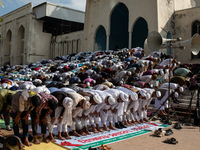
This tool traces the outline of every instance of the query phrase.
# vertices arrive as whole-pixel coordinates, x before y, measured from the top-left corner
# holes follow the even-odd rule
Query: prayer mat
[[[91,145],[91,147],[95,147],[99,146],[103,144],[108,144],[124,140],[130,138],[138,136],[149,133],[159,128],[163,128],[170,127],[170,125],[161,124],[155,123],[142,123],[144,124],[140,124],[133,126],[121,129],[114,130],[108,131],[104,131],[104,133],[97,133],[95,134],[91,132],[93,134],[91,135],[90,135],[78,137],[71,136],[72,139],[70,140],[64,140],[64,141],[56,139],[56,143],[62,146],[72,149],[81,149],[85,150],[89,148]]]

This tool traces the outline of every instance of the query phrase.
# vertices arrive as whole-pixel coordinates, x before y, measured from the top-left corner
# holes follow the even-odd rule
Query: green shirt
[[[6,101],[6,99],[8,94],[11,93],[13,95],[17,92],[6,89],[3,89],[1,90],[0,91],[0,110],[3,108],[4,104],[8,103]],[[7,110],[9,110],[11,106],[12,105],[7,105],[6,111]]]

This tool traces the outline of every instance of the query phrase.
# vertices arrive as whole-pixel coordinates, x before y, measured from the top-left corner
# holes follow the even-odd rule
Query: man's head
[[[48,102],[48,106],[51,110],[55,110],[57,108],[58,102],[52,99],[51,98]]]
[[[35,95],[31,97],[30,98],[31,106],[32,106],[36,107],[40,105],[41,101],[40,97],[36,95]]]

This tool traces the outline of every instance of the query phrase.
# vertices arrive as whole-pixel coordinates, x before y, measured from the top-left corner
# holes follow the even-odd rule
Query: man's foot
[[[97,131],[102,132],[104,132],[103,129],[97,128]]]
[[[85,133],[89,135],[91,135],[91,133],[87,130],[89,129],[85,128]]]
[[[140,124],[141,122],[140,121],[136,119],[135,122],[135,124]]]
[[[25,145],[29,147],[29,146],[33,146],[32,145],[28,140],[28,139],[29,138],[25,139],[24,144]]]
[[[163,115],[164,116],[168,115],[164,110],[160,110],[160,115]]]
[[[113,130],[117,130],[116,129],[110,121],[109,123],[109,128]]]
[[[65,138],[63,138],[63,137],[58,135],[58,139],[61,140],[65,140]]]
[[[100,132],[104,132],[101,128],[100,130],[99,124],[96,124],[97,131]]]
[[[103,130],[106,131],[112,131],[105,125],[104,124]]]
[[[54,138],[52,133],[49,133],[49,140],[52,142],[56,142],[56,140]]]
[[[132,126],[126,121],[124,121],[124,125],[128,126]]]
[[[39,145],[37,144],[41,144],[40,143],[38,139],[34,139],[34,142],[32,143]]]
[[[144,123],[144,122],[141,118],[140,121],[139,119],[140,123]]]
[[[6,127],[6,130],[11,131],[13,130],[11,128],[8,124]]]
[[[88,135],[86,133],[81,130],[83,129],[80,129],[79,132],[80,135],[84,136]]]
[[[92,128],[92,132],[95,133],[99,133],[97,129],[96,128]]]
[[[75,131],[74,130],[72,135],[75,136],[80,137],[82,136]]]
[[[68,132],[65,132],[64,134],[64,138],[69,139],[73,139],[69,136]]]
[[[148,122],[150,121],[146,118],[144,118],[143,120],[144,122]]]
[[[135,123],[135,121],[131,122],[128,120],[127,123],[131,125],[134,125]]]
[[[50,142],[47,138],[43,138],[43,142],[47,143],[51,143]]]

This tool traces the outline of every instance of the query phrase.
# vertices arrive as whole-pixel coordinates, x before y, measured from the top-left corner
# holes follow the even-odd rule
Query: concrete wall
[[[30,20],[32,17],[32,3],[30,3],[17,9],[1,17],[4,19],[3,23],[1,23],[1,28],[0,30],[2,31],[1,36],[2,34],[1,46],[1,50],[0,63],[1,67],[5,61],[4,60],[4,51],[6,51],[8,47],[6,44],[6,38],[7,32],[10,30],[12,32],[11,43],[11,48],[10,57],[10,62],[11,64],[22,63],[26,63],[28,58],[27,59],[27,54],[29,47],[30,35],[29,37],[30,27],[31,23]],[[25,30],[23,42],[24,42],[23,51],[21,54],[21,50],[17,49],[19,48],[19,31],[20,27],[23,27]]]
[[[196,8],[187,9],[187,10],[176,11],[175,14],[175,25],[176,37],[181,37],[183,41],[190,39],[192,34],[192,26],[193,22],[199,20],[200,18],[199,13],[200,15],[200,7],[196,7]],[[181,61],[183,62],[194,63],[199,63],[199,59],[191,59],[191,53],[190,49],[187,49],[183,50],[177,50],[176,54],[176,58]]]
[[[84,31],[79,31],[68,34],[63,34],[65,35],[55,37],[55,35],[52,39],[51,46],[51,58],[53,58],[57,56],[64,56],[68,54],[75,53],[77,53],[83,51],[83,45],[84,35]]]

